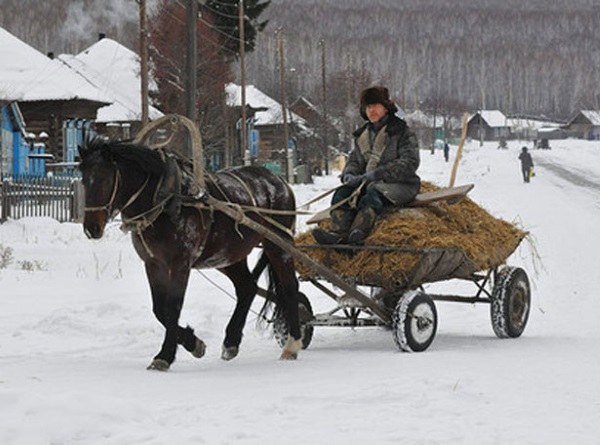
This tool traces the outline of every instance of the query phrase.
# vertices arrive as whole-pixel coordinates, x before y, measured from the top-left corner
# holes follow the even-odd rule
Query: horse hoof
[[[196,342],[194,350],[190,352],[196,358],[200,358],[204,356],[206,351],[206,344],[201,340],[196,338]]]
[[[296,360],[298,356],[298,352],[302,349],[302,339],[295,339],[290,335],[288,335],[288,338],[280,356],[280,360]]]
[[[236,346],[228,347],[223,346],[222,349],[221,359],[228,361],[231,360],[237,356],[240,349]]]
[[[298,356],[298,354],[294,352],[283,350],[280,357],[280,360],[296,360]]]
[[[167,371],[168,371],[170,365],[166,360],[162,359],[154,359],[151,363],[146,369],[148,370]]]

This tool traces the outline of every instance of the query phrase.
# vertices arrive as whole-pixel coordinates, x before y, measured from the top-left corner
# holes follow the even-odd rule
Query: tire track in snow
[[[583,172],[566,168],[538,157],[535,162],[538,165],[550,171],[562,179],[567,181],[575,185],[600,192],[600,182],[590,180],[584,176]]]

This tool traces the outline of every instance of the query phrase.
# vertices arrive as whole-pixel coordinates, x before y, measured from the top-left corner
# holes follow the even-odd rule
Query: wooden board
[[[447,202],[449,204],[454,204],[459,202],[467,195],[469,191],[473,189],[474,184],[467,184],[467,185],[445,188],[430,192],[421,193],[416,196],[413,202],[411,202],[407,207],[420,207],[427,206],[433,203],[443,201]],[[326,209],[313,215],[306,223],[309,224],[314,224],[329,218],[329,209]]]

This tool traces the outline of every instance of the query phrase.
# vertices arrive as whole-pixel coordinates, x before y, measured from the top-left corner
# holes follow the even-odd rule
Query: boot
[[[334,244],[345,244],[347,241],[349,229],[354,219],[354,213],[352,210],[342,209],[335,209],[331,211],[331,230],[325,230],[318,227],[312,231],[312,235],[319,244],[329,245]]]
[[[348,237],[348,243],[354,245],[362,245],[364,241],[371,231],[374,225],[377,215],[376,211],[370,207],[364,207],[360,209],[353,222],[350,229],[350,233]]]

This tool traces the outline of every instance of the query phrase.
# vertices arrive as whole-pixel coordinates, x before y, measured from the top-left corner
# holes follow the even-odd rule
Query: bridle
[[[105,205],[90,207],[84,207],[84,212],[101,211],[105,211],[110,220],[119,210],[113,208],[114,204],[121,180],[121,176],[119,168],[115,165],[115,178],[113,182],[113,188],[110,199]],[[147,174],[144,182],[141,186],[129,199],[120,209],[121,212],[133,203],[140,195],[148,183],[151,174]]]

